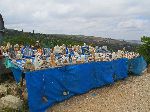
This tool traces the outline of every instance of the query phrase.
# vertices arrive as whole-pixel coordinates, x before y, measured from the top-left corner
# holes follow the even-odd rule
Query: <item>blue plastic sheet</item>
[[[113,61],[113,65],[112,65],[114,72],[114,79],[115,81],[124,79],[128,77],[128,59],[126,58],[122,58],[124,59],[120,59]]]
[[[15,79],[15,80],[18,84],[21,80],[22,76],[23,73],[21,72],[23,71],[18,68],[14,68],[12,67],[10,68],[13,73],[13,75]]]
[[[49,107],[58,102],[62,101],[71,97],[72,96],[85,93],[94,88],[101,87],[105,85],[112,84],[114,83],[114,80],[118,80],[127,77],[127,59],[121,59],[110,62],[97,62],[87,63],[83,64],[66,66],[59,68],[49,69],[31,72],[27,72],[26,75],[26,83],[27,85],[30,111],[33,112],[43,112]],[[118,74],[117,75],[116,79],[113,78],[114,74]],[[47,99],[47,101],[43,101],[43,97]],[[120,69],[121,71],[118,70]]]
[[[29,107],[31,112],[43,112],[49,107],[53,105],[58,102],[60,102],[73,96],[76,95],[85,93],[94,88],[101,87],[109,84],[113,84],[115,81],[124,79],[124,78],[128,77],[128,72],[132,72],[133,74],[138,75],[142,73],[142,72],[146,67],[146,63],[143,57],[139,57],[134,59],[129,60],[125,58],[116,60],[109,62],[94,62],[82,64],[74,65],[70,65],[58,68],[52,68],[30,72],[26,72],[25,74],[27,90],[28,90],[28,97]],[[15,69],[12,69],[13,73],[17,75],[20,77],[21,71],[21,69]],[[20,78],[16,78],[16,80],[20,79]]]
[[[147,65],[147,64],[143,57],[141,56],[133,59],[130,59],[128,62],[128,67],[129,65],[128,71],[134,75],[138,75],[136,76],[141,75],[142,72],[146,69]]]
[[[4,63],[6,67],[6,68],[10,68],[13,73],[13,75],[15,79],[15,80],[18,84],[21,80],[22,74],[22,69],[11,62],[12,61],[7,58],[5,58],[5,63]]]

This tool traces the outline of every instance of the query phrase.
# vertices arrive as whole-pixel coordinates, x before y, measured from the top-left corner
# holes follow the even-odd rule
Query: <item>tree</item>
[[[141,39],[142,44],[139,48],[138,50],[140,54],[140,55],[144,56],[144,57],[149,65],[150,63],[150,37],[145,36],[144,35]]]

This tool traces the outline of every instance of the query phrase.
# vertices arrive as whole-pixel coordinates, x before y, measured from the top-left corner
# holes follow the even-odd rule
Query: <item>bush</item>
[[[148,64],[150,64],[150,37],[144,36],[141,38],[142,45],[139,47],[138,51],[140,54],[140,55],[144,56],[144,57]]]

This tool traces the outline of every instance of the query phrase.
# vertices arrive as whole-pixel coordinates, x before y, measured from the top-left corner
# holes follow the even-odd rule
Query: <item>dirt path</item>
[[[93,90],[86,94],[77,96],[74,97],[61,103],[57,104],[48,110],[48,112],[150,112],[150,74],[145,74],[141,76],[132,76],[123,81],[120,81],[111,86]]]

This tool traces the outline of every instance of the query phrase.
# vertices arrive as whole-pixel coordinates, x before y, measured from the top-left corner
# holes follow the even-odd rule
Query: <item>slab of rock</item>
[[[22,105],[22,101],[18,98],[14,96],[10,95],[8,95],[6,96],[1,98],[0,100],[1,108],[6,108],[7,107],[8,108],[17,109],[21,107]]]

